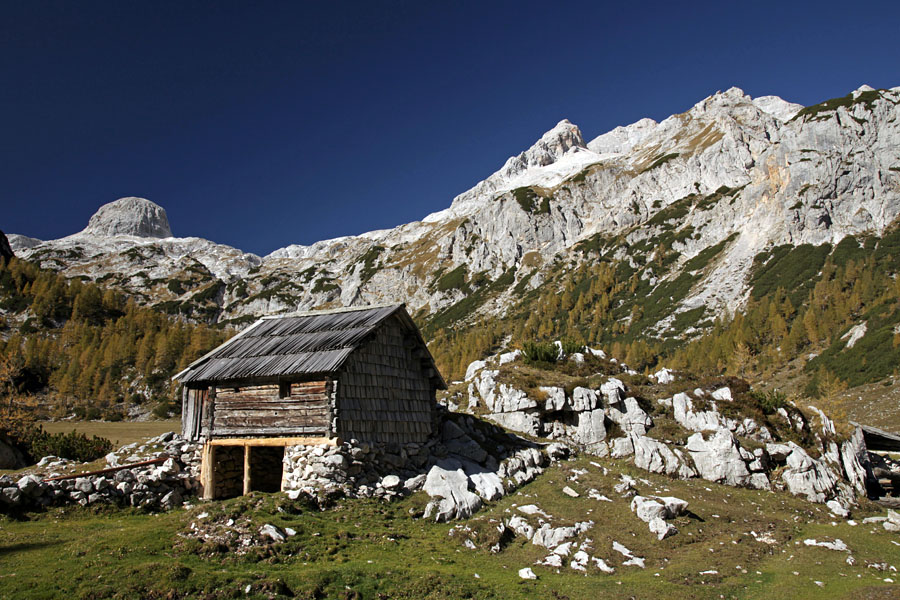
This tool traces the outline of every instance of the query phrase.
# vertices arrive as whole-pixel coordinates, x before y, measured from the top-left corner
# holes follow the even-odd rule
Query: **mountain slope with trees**
[[[174,408],[174,387],[170,379],[175,372],[226,339],[230,332],[176,319],[139,304],[119,291],[44,270],[29,262],[13,258],[0,268],[0,354],[15,392],[36,395],[44,408],[56,416],[77,415],[89,418],[121,419],[128,417],[128,408],[140,405],[162,416]]]

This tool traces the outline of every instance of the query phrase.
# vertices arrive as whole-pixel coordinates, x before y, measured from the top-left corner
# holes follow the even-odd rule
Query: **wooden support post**
[[[203,448],[201,460],[201,478],[202,498],[208,500],[214,499],[215,495],[215,446],[207,442]]]
[[[248,445],[244,445],[244,461],[243,484],[243,494],[246,495],[250,493],[251,489],[251,475],[250,462],[252,446]]]

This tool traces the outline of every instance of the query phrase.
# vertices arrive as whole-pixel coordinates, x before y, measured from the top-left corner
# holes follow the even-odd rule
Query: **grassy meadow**
[[[47,421],[39,423],[47,433],[67,433],[74,430],[89,436],[100,436],[111,440],[116,448],[135,442],[143,441],[169,431],[181,432],[181,419],[167,419],[141,422],[127,421],[112,422],[96,421]]]
[[[714,599],[726,598],[857,599],[900,598],[899,576],[890,567],[900,567],[900,535],[885,532],[879,524],[862,525],[861,518],[885,512],[870,504],[852,514],[856,527],[832,517],[825,508],[788,495],[724,487],[700,480],[680,481],[643,472],[624,462],[586,457],[553,465],[534,481],[463,522],[438,524],[418,518],[428,498],[422,492],[392,504],[371,500],[339,500],[325,510],[301,500],[292,501],[283,494],[259,494],[218,502],[197,502],[193,508],[161,514],[143,514],[130,509],[72,507],[0,519],[0,598],[262,598],[571,599],[619,598]],[[591,519],[596,524],[576,540],[616,569],[614,574],[604,574],[591,563],[584,572],[533,565],[550,552],[519,537],[501,536],[496,525],[526,504],[536,504],[549,514],[553,527]],[[629,509],[630,501],[612,490],[622,472],[636,478],[640,495],[672,495],[689,501],[689,513],[673,521],[680,533],[660,542]],[[254,532],[266,522],[298,532],[281,543],[249,548],[185,536],[194,524],[229,522]],[[646,562],[646,568],[623,566],[625,557],[612,550],[613,541],[621,543]],[[849,553],[804,545],[807,539],[845,541]],[[520,579],[518,569],[531,565],[538,579]],[[608,502],[587,497],[592,488],[613,501]],[[576,499],[561,491],[566,484],[581,494]],[[468,538],[477,546],[474,550],[463,545]]]

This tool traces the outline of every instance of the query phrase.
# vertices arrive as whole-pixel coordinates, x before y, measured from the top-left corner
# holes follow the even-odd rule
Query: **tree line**
[[[743,309],[714,318],[704,317],[704,308],[674,316],[668,336],[647,327],[662,314],[638,273],[620,262],[568,265],[536,290],[529,291],[503,319],[484,319],[468,327],[437,330],[429,346],[440,368],[451,379],[462,377],[468,363],[506,346],[523,347],[525,343],[562,339],[600,347],[637,370],[648,373],[663,366],[689,371],[699,376],[727,375],[763,379],[798,358],[803,358],[809,383],[805,391],[810,396],[820,396],[851,385],[876,381],[896,373],[900,355],[900,230],[889,230],[883,238],[847,238],[836,247],[826,246],[807,251],[785,251],[780,277],[760,278]],[[848,329],[865,321],[868,334],[852,348],[846,347]]]
[[[14,258],[0,268],[0,306],[4,316],[0,317],[0,353],[11,371],[10,378],[17,393],[34,394],[58,416],[74,413],[82,417],[116,419],[123,418],[129,405],[148,403],[161,416],[174,406],[176,387],[170,379],[179,370],[228,338],[232,332],[179,320],[142,305],[117,291],[41,269],[34,264]]]

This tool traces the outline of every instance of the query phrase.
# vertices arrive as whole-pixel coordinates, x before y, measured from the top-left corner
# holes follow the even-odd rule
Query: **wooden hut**
[[[332,444],[351,439],[376,443],[422,443],[430,436],[436,389],[447,389],[419,332],[402,303],[396,305],[340,309],[264,317],[174,376],[183,386],[182,428],[185,439],[205,441],[201,474],[205,497],[232,495],[239,491],[232,473],[242,466],[242,490],[278,491],[282,481],[280,465],[286,446],[302,444]]]

